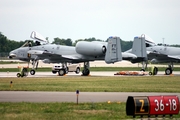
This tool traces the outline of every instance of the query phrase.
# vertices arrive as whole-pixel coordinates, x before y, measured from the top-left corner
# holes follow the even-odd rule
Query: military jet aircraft
[[[165,74],[168,75],[172,74],[174,65],[172,64],[175,63],[179,63],[180,61],[180,48],[167,46],[166,45],[164,46],[165,45],[161,46],[155,45],[156,46],[147,47],[148,59],[151,60],[152,63],[165,63],[169,62],[169,63],[168,67],[165,70]]]
[[[155,42],[148,36],[143,34],[145,38],[146,48],[148,61],[149,59],[151,63],[168,63],[169,61],[169,64],[167,68],[165,70],[165,74],[168,75],[172,74],[174,65],[172,64],[175,63],[179,63],[180,61],[180,52],[179,54],[180,48],[167,46],[168,45],[162,45],[160,46],[155,44]],[[158,71],[158,69],[156,66],[155,69],[156,75]],[[132,53],[132,50],[127,50],[129,51],[125,51],[131,53]],[[141,38],[141,36],[137,36],[139,37],[134,37],[137,38]],[[147,67],[147,62],[146,65]]]
[[[84,68],[82,72],[82,75],[86,76],[90,74],[90,70],[89,69],[90,65],[89,62],[91,61],[100,60],[104,60],[108,64],[116,62],[123,60],[129,60],[135,62],[143,61],[147,59],[147,55],[145,51],[145,44],[143,39],[141,39],[134,41],[134,46],[132,50],[132,53],[121,52],[121,47],[120,38],[118,37],[110,37],[108,38],[108,42],[103,42],[95,41],[91,42],[85,41],[81,41],[77,42],[76,46],[68,46],[52,44],[48,43],[44,38],[40,37],[40,36],[37,32],[33,31],[30,37],[36,41],[37,45],[33,47],[30,43],[26,43],[21,47],[14,50],[9,53],[9,58],[16,58],[20,60],[27,61],[29,65],[29,61],[32,61],[33,68],[30,72],[31,76],[35,74],[35,68],[37,68],[38,64],[38,60],[42,60],[45,63],[61,63],[63,64],[62,69],[59,70],[59,75],[62,76],[66,73],[67,69],[67,63],[77,63],[84,62]]]

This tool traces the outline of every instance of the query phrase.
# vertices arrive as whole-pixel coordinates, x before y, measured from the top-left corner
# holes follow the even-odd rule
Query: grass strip
[[[107,102],[99,103],[81,103],[77,105],[78,104],[72,103],[34,103],[23,102],[19,103],[0,103],[0,119],[3,120],[11,120],[9,119],[18,120],[25,120],[23,119],[30,120],[39,120],[39,119],[43,120],[47,120],[51,119],[54,120],[58,119],[63,120],[103,120],[127,119],[132,119],[132,117],[126,115],[126,105],[127,104],[118,102],[106,103]],[[173,118],[180,118],[180,114],[178,115],[174,115]],[[148,116],[144,116],[145,119]],[[170,116],[166,116],[167,119]],[[152,118],[155,116],[151,116]],[[158,116],[161,117],[162,119],[162,116]],[[135,117],[138,118],[140,117]]]
[[[180,81],[179,83],[180,76],[112,76],[108,77],[88,76],[65,76],[59,77],[61,76],[55,76],[57,77],[49,78],[31,78],[27,77],[21,78],[0,78],[0,91],[59,91],[72,92],[77,90],[77,89],[81,91],[82,92],[176,92],[176,93],[180,92]],[[10,87],[10,81],[14,82],[13,83],[13,87]]]

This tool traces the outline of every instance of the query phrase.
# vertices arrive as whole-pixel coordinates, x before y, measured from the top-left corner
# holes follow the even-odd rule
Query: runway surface
[[[77,97],[75,92],[40,92],[22,91],[0,91],[0,102],[76,102]],[[142,93],[136,92],[80,92],[79,97],[79,102],[105,102],[109,101],[114,102],[126,102],[128,96],[145,96],[164,95],[176,95],[179,97],[180,97],[180,93],[146,93],[140,92]],[[39,72],[37,71],[35,75],[29,75],[26,77],[70,77],[74,77],[81,76],[81,74],[75,74],[74,72],[70,72],[65,76],[58,76],[57,74],[53,74],[50,72]],[[91,72],[91,76],[110,76],[121,77],[121,75],[113,75],[117,72],[113,71],[109,72],[105,71],[107,72]],[[17,72],[0,72],[0,78],[7,77],[16,77]],[[163,76],[164,74],[164,72],[158,72],[158,76]],[[180,73],[179,71],[175,72],[173,74],[175,75],[173,76],[180,75]],[[148,76],[150,75],[145,75]]]
[[[77,98],[76,92],[39,92],[21,91],[1,91],[0,94],[0,102],[76,102]],[[176,95],[179,97],[180,97],[180,93],[149,93],[141,92],[143,93],[135,92],[80,92],[79,94],[78,101],[81,102],[105,102],[109,101],[114,102],[126,102],[128,96],[146,96],[163,95]]]
[[[58,74],[54,74],[51,72],[40,72],[36,71],[35,75],[30,75],[29,73],[27,77],[69,77],[67,76],[72,77],[77,76],[81,76],[81,73],[77,74],[74,72],[69,72],[67,75],[63,76],[59,76]],[[103,71],[97,72],[91,71],[90,76],[119,76],[119,77],[123,75],[113,75],[118,72],[116,71]],[[17,72],[10,72],[6,71],[8,72],[0,72],[0,77],[18,77],[16,76]],[[180,71],[175,71],[174,70],[173,75],[176,76],[180,75]],[[163,71],[159,71],[157,75],[158,76],[163,76],[164,74],[164,72]],[[147,75],[144,76],[149,76],[147,71]]]

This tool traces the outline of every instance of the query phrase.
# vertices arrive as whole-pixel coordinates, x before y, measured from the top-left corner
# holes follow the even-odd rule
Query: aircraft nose
[[[11,51],[9,54],[8,58],[11,59],[17,57],[17,56],[14,51]]]

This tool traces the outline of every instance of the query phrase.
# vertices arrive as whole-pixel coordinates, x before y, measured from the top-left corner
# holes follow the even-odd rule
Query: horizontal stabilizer
[[[105,57],[105,61],[107,64],[117,62],[122,60],[121,46],[120,39],[119,37],[112,37],[108,38],[108,40],[107,49]]]

